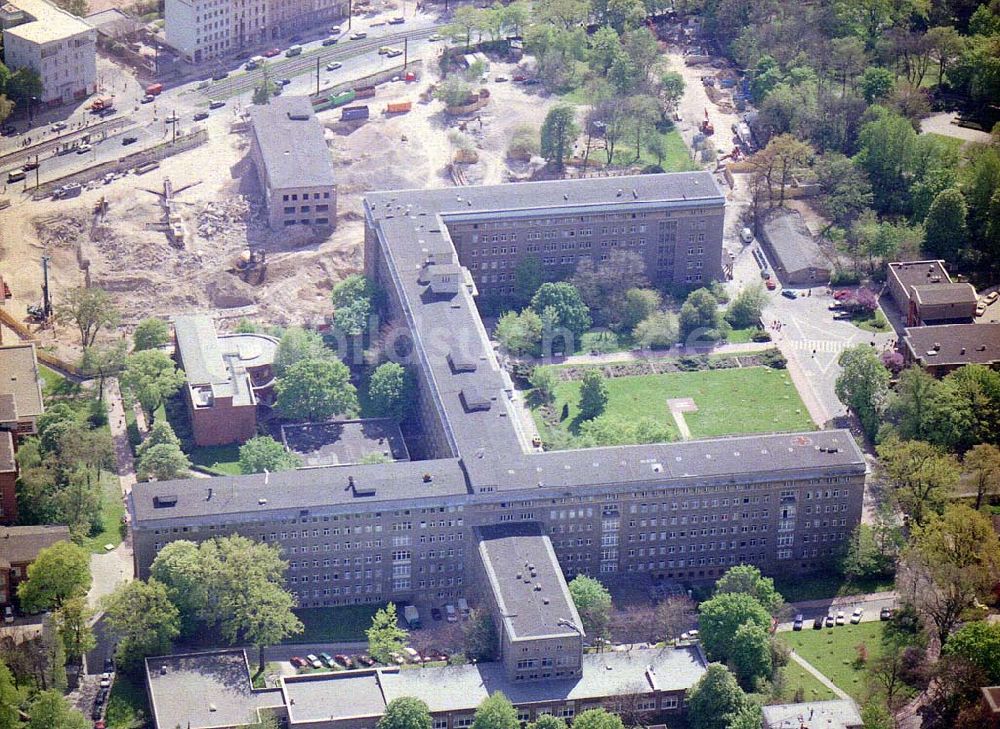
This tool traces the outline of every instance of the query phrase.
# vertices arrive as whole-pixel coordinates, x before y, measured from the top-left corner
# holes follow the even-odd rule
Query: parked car
[[[390,48],[385,55],[389,58],[394,58],[403,55],[403,50],[395,48]]]
[[[347,669],[353,668],[354,664],[353,660],[349,656],[342,654],[338,654],[333,658],[338,664]]]
[[[371,667],[375,665],[376,661],[366,654],[361,654],[363,655],[356,656],[355,659],[358,664],[367,667]]]
[[[290,658],[290,662],[294,667],[299,668],[307,667],[308,663],[302,657],[298,656],[293,656]]]
[[[112,677],[110,672],[106,672],[101,675],[99,686],[102,688],[110,688]]]
[[[498,83],[503,83],[508,81],[509,80],[507,77],[503,76],[498,76],[496,77],[495,77],[494,81]]]
[[[98,691],[95,697],[95,705],[103,705],[106,703],[109,693],[109,687],[101,687]]]
[[[280,49],[276,48],[272,48],[263,52],[262,55],[267,58],[275,57],[281,54]]]
[[[248,71],[252,71],[259,68],[259,63],[256,59],[252,59],[245,64],[245,69]]]
[[[209,110],[215,110],[224,107],[226,104],[226,102],[221,100],[213,100],[215,101],[210,101],[209,106]]]
[[[463,618],[468,618],[471,613],[471,610],[466,599],[464,597],[458,599],[457,603],[459,612]]]
[[[22,166],[22,170],[26,172],[33,171],[39,167],[39,162],[25,162]]]
[[[804,619],[802,614],[798,614],[795,618],[793,624],[793,631],[801,631],[803,628]]]
[[[199,121],[204,120],[209,118],[209,114],[207,111],[197,112],[199,113],[194,114],[193,119],[195,121]]]
[[[980,317],[984,315],[986,311],[988,305],[984,302],[979,302],[976,307],[975,312],[975,317]]]
[[[852,292],[847,289],[841,289],[834,292],[833,296],[835,300],[840,301],[852,297]]]
[[[739,236],[741,240],[744,244],[748,244],[752,243],[753,239],[753,234],[750,228],[745,227],[741,229]]]
[[[859,607],[853,611],[850,622],[855,625],[860,623],[862,619],[863,613],[863,609]]]
[[[765,285],[766,289],[771,291],[776,290],[777,286],[774,280],[770,278],[765,278]]]
[[[798,298],[797,294],[793,291],[788,289],[784,289],[780,292],[782,296],[789,299],[794,300]]]
[[[312,654],[307,654],[306,659],[308,665],[315,669],[318,669],[323,667],[322,663],[316,655]]]
[[[390,658],[392,662],[398,665],[402,665],[406,662],[402,655],[398,653],[394,652],[390,654]]]
[[[813,624],[812,626],[814,630],[821,630],[824,624],[825,616],[819,616],[813,620]]]
[[[104,672],[109,673],[114,672],[114,662],[112,658],[109,657],[104,659],[103,668]]]
[[[127,146],[133,144],[138,141],[136,136],[127,136],[122,139],[122,145]]]
[[[99,719],[94,722],[93,729],[106,729],[106,724],[104,720]]]
[[[454,605],[450,604],[445,605],[445,610],[446,618],[447,622],[457,622],[458,619],[456,610]]]
[[[991,305],[995,302],[1000,298],[1000,292],[995,291],[988,294],[984,297],[984,301],[989,305]]]
[[[96,721],[100,720],[103,714],[103,706],[95,704],[92,709],[91,716],[92,720]]]
[[[4,608],[3,619],[4,623],[12,623],[14,620],[14,616],[12,607],[8,605]]]
[[[405,23],[405,18],[402,16],[395,16],[388,21],[388,25],[396,25]]]
[[[338,42],[338,39],[334,37],[330,37],[323,40],[321,44],[322,46],[326,47],[334,45]]]
[[[825,619],[825,627],[829,627],[831,628],[835,626],[835,618],[832,614],[828,614]]]
[[[411,647],[407,646],[402,649],[411,663],[421,663],[421,657],[419,653]]]
[[[279,81],[280,86],[286,86],[291,84],[291,79],[287,78],[284,78]]]
[[[154,101],[156,97],[150,94],[147,94],[142,97],[140,101],[142,104],[146,104],[150,103]]]
[[[893,615],[893,610],[888,607],[883,607],[880,611],[879,617],[881,621],[887,621],[891,619]]]
[[[839,626],[845,625],[847,621],[847,617],[843,611],[838,611],[836,615],[835,624]]]
[[[331,26],[328,32],[332,35],[340,35],[342,31],[341,30],[340,26]]]
[[[342,63],[334,61],[326,65],[326,71],[334,71],[339,69],[342,67]]]
[[[88,144],[81,144],[76,147],[76,153],[81,155],[91,151],[93,149],[92,145]]]
[[[351,40],[358,40],[362,39],[367,38],[367,32],[359,31],[354,33],[350,37]]]
[[[337,667],[334,658],[329,654],[325,652],[320,652],[319,656],[325,665],[331,668]]]
[[[224,79],[228,77],[228,72],[221,69],[216,71],[212,75],[212,81],[219,81]]]
[[[64,121],[60,121],[52,124],[50,128],[54,131],[61,131],[67,128],[68,124]]]
[[[436,607],[431,609],[431,616],[433,620],[438,621],[442,620],[442,613],[440,609]]]
[[[428,41],[433,42],[435,42],[443,40],[443,36],[440,35],[435,33],[428,37]]]

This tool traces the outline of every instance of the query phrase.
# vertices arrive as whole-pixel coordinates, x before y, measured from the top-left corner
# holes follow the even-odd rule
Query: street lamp
[[[33,112],[34,106],[37,101],[37,96],[31,96],[29,103],[29,127],[33,122]]]

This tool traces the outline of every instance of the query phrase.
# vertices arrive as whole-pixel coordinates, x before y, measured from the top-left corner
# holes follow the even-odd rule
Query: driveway
[[[879,613],[883,607],[895,608],[898,600],[898,594],[894,592],[881,592],[862,595],[846,596],[819,600],[803,601],[788,604],[789,613],[792,618],[798,614],[802,614],[805,622],[804,630],[812,630],[812,619],[842,611],[849,617],[855,609],[861,607],[864,611],[861,622],[871,622],[879,620]],[[793,630],[793,621],[781,622],[777,627],[777,632],[784,632]]]

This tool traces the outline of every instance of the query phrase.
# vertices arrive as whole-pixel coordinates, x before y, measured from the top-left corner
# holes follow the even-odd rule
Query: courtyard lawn
[[[607,379],[609,398],[606,414],[631,420],[646,416],[667,427],[676,435],[676,426],[666,404],[667,399],[691,397],[699,411],[683,414],[694,438],[735,434],[811,430],[815,428],[802,401],[786,371],[762,367],[749,367],[633,376]],[[561,414],[565,405],[569,414],[563,421],[574,434],[579,426],[578,415],[580,380],[558,382],[552,412]],[[537,406],[533,411],[536,422],[544,437],[548,429],[540,410]]]
[[[242,472],[239,465],[239,444],[229,444],[231,445],[194,447],[187,453],[193,465],[200,466],[202,470],[221,476],[232,475],[240,475]]]
[[[863,701],[868,691],[868,684],[865,677],[865,667],[857,664],[858,646],[862,644],[866,646],[869,663],[878,657],[882,649],[881,640],[884,626],[882,622],[876,621],[824,629],[820,631],[808,629],[802,631],[782,634],[782,638],[802,657],[827,677],[837,686],[858,701]],[[789,668],[793,671],[799,670],[796,663],[790,661]]]
[[[123,526],[124,508],[119,478],[116,474],[108,472],[102,472],[101,477],[102,500],[101,523],[101,530],[97,533],[88,537],[82,542],[81,546],[93,553],[102,553],[106,551],[106,545],[118,546],[123,538]]]
[[[285,643],[314,643],[360,641],[367,641],[365,630],[371,626],[372,618],[377,610],[381,608],[381,604],[329,607],[296,609],[295,613],[303,623],[304,632],[289,638]]]
[[[108,729],[138,729],[147,726],[146,720],[149,715],[147,695],[143,683],[134,683],[124,672],[118,672],[115,677],[108,700],[106,722]]]
[[[787,602],[794,602],[873,593],[894,590],[894,578],[873,578],[855,581],[850,581],[838,573],[821,573],[791,577],[775,576],[775,586]]]
[[[802,701],[819,701],[836,699],[838,697],[817,679],[798,664],[790,660],[788,665],[780,670],[785,683],[780,694],[773,697],[770,703],[793,703],[796,698],[796,694],[801,688],[802,694]]]

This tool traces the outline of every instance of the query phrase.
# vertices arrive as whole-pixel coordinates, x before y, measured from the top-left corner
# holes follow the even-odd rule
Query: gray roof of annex
[[[325,141],[323,128],[314,113],[308,96],[282,96],[271,100],[268,104],[250,106],[249,111],[253,132],[260,150],[271,186],[275,189],[333,186],[335,182],[331,155]]]

